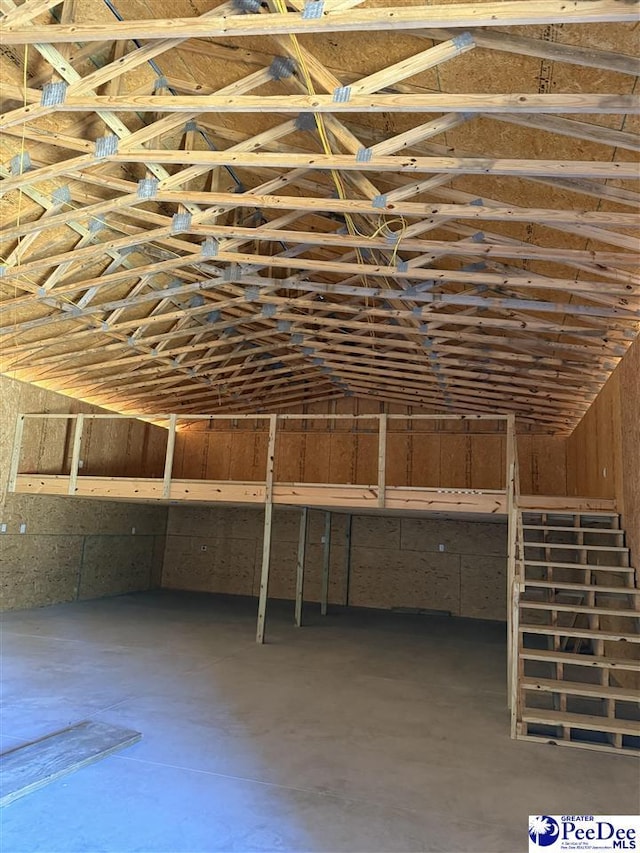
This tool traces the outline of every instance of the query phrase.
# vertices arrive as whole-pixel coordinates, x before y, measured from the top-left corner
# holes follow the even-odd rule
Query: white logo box
[[[640,816],[636,815],[531,815],[529,819],[529,853],[561,853],[561,851],[579,851],[583,853],[594,851],[640,851]]]

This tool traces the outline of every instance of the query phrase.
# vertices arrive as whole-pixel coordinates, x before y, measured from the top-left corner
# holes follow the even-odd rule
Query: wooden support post
[[[8,483],[8,492],[15,492],[16,481],[19,470],[20,457],[21,453],[25,419],[24,415],[18,415],[16,423]]]
[[[325,523],[323,541],[323,561],[321,591],[321,615],[327,616],[329,583],[330,558],[331,538],[331,512],[325,512]]]
[[[303,507],[301,515],[300,522],[296,578],[295,609],[295,625],[300,628],[302,624],[302,615],[304,584],[304,576],[306,545],[308,514],[308,507]]]
[[[519,578],[514,576],[512,580],[508,605],[508,611],[510,615],[510,633],[508,637],[508,644],[511,650],[510,662],[511,670],[508,677],[510,688],[509,696],[510,720],[510,734],[514,740],[517,736],[521,716],[520,707],[520,693],[518,689],[518,683],[521,667],[519,659],[518,650],[520,640],[519,635],[519,603],[521,592],[521,584]]]
[[[351,559],[351,546],[352,524],[352,516],[348,515],[346,519],[345,542],[345,606],[349,607],[350,585]]]
[[[73,496],[76,491],[80,457],[82,436],[84,424],[84,414],[77,414],[76,419],[70,470],[68,493]]]
[[[516,645],[514,649],[513,622],[513,598],[515,590],[515,558],[517,530],[517,509],[515,501],[515,425],[513,416],[509,416],[507,421],[506,460],[506,481],[505,485],[507,501],[508,538],[506,595],[507,611],[507,688],[508,708],[513,709],[513,693],[517,686],[513,684],[513,656],[517,656],[517,636],[515,639]]]
[[[259,596],[256,642],[260,644],[264,643],[270,562],[273,507],[273,489],[274,467],[277,427],[277,415],[269,415],[269,433],[267,455],[265,486],[265,509],[261,576]]]
[[[177,415],[172,413],[169,417],[169,427],[166,452],[163,482],[163,499],[169,499],[170,495],[172,470],[175,446],[176,429]]]
[[[379,414],[379,421],[378,462],[378,506],[384,508],[385,504],[386,478],[386,447],[387,425],[387,414]]]

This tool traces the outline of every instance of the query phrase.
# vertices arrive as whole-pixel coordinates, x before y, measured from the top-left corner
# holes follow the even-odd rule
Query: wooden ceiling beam
[[[637,134],[623,131],[553,115],[515,114],[495,114],[488,116],[491,120],[511,124],[596,143],[596,144],[638,152],[640,148],[640,140]]]
[[[515,370],[532,363],[548,367],[561,366],[567,371],[575,371],[577,377],[584,376],[585,364],[608,373],[615,367],[626,349],[620,346],[614,358],[607,346],[600,348],[607,351],[603,354],[596,354],[592,348],[568,343],[556,344],[540,339],[533,342],[529,339],[485,330],[478,332],[473,330],[467,331],[458,327],[453,330],[435,328],[429,333],[435,347],[445,348],[463,345],[476,350],[475,358],[477,362],[498,360]],[[418,358],[425,353],[425,347],[403,337],[373,336],[354,330],[348,336],[349,346],[366,348],[369,352],[374,346],[376,355],[388,353],[395,357]],[[298,319],[294,325],[296,332],[302,334],[306,345],[315,347],[326,346],[332,349],[337,344],[342,346],[345,342],[345,334],[320,326],[311,328],[305,324],[304,319]],[[472,359],[465,356],[465,364]]]
[[[638,175],[638,163],[623,161],[558,160],[462,157],[429,157],[405,155],[371,156],[369,160],[345,154],[324,154],[261,152],[230,153],[226,151],[168,151],[164,149],[129,149],[106,156],[103,161],[114,163],[144,163],[148,160],[169,165],[198,165],[207,167],[228,166],[250,169],[254,167],[283,169],[335,170],[350,172],[432,173],[496,175],[505,176],[549,176],[610,179],[635,179]],[[35,176],[29,174],[29,181]]]
[[[530,406],[532,414],[545,414],[552,417],[561,417],[567,403],[584,411],[590,404],[585,400],[559,401],[550,396],[528,394],[519,390],[509,389],[508,403],[492,383],[459,381],[447,394],[460,405],[475,409],[475,403],[482,401],[483,405],[495,411],[496,404],[508,409],[517,409],[523,406]],[[354,370],[350,363],[338,363],[323,375],[337,379],[342,379],[349,385],[355,380],[363,384],[378,388],[388,386],[396,390],[398,378],[402,380],[402,395],[409,396],[414,393],[422,393],[442,402],[442,389],[435,376],[417,375],[411,377],[400,375],[395,371],[381,370],[374,379],[369,379],[370,372],[361,375],[361,371]],[[183,403],[187,404],[185,411],[199,411],[200,404],[215,391],[215,387],[210,390],[199,391],[194,387],[182,387],[171,399],[172,405],[182,411]],[[246,391],[256,391],[274,384],[273,380],[262,383],[250,383]],[[289,370],[279,371],[274,378],[280,381],[287,378]],[[165,398],[163,394],[158,398],[150,398],[160,405]],[[316,367],[316,373],[322,374]]]
[[[593,348],[565,343],[559,345],[539,339],[533,348],[525,340],[500,336],[490,332],[470,333],[458,328],[453,331],[435,328],[430,334],[433,344],[446,354],[451,348],[467,343],[475,347],[475,359],[480,362],[494,360],[503,361],[507,366],[529,364],[560,368],[570,373],[575,370],[575,381],[579,384],[583,382],[585,363],[609,373],[618,362],[606,356],[594,358]],[[405,356],[424,357],[425,347],[407,338],[371,336],[352,331],[348,338],[350,348],[358,348],[359,352],[371,353],[371,347],[376,346],[375,354],[387,353],[399,358]],[[84,377],[97,372],[102,378],[106,371],[132,365],[131,375],[137,375],[143,361],[158,362],[152,352],[131,354],[129,348],[112,344],[92,352],[103,356],[107,348],[114,351],[114,358],[80,365]],[[303,343],[300,347],[309,346],[315,349],[344,345],[344,334],[310,321],[309,326],[301,315],[292,324],[292,334],[303,334]],[[172,347],[165,355],[175,356],[181,353],[194,353],[200,350],[227,350],[233,339],[223,337],[209,342]],[[272,334],[269,330],[252,331],[244,330],[242,340],[244,345],[254,345]],[[262,318],[253,316],[217,323],[217,328],[237,327],[245,321],[253,324]],[[207,355],[203,360],[207,364],[228,359],[229,353],[224,351],[219,357]],[[272,350],[274,342],[270,342],[250,351],[254,354]],[[76,373],[74,367],[63,368],[57,375],[64,376]],[[29,371],[38,371],[38,365],[28,362]],[[159,364],[150,369],[156,371],[166,369],[166,359],[162,368]],[[153,343],[158,337],[146,337],[145,343]],[[599,349],[611,350],[610,343],[604,346],[600,343]],[[623,347],[618,349],[618,359],[625,352]],[[128,353],[118,357],[118,351]],[[465,356],[465,364],[471,360]],[[517,352],[522,346],[525,351]]]
[[[397,300],[393,309],[380,309],[380,316],[401,317],[418,316],[420,312],[416,306],[407,312],[406,304],[426,306],[421,311],[427,311],[430,304],[437,314],[422,314],[419,318],[426,321],[431,317],[438,321],[441,306],[466,306],[488,311],[507,311],[511,317],[516,310],[524,325],[528,324],[531,314],[556,314],[587,318],[591,324],[599,322],[603,330],[610,331],[632,328],[640,322],[639,300],[635,300],[636,308],[629,307],[628,299],[621,299],[618,306],[589,306],[529,299],[484,295],[479,296],[466,293],[440,293],[393,290],[355,286],[301,282],[286,284],[283,289],[276,280],[264,282],[255,301],[270,305],[287,304],[291,301],[270,295],[280,289],[295,290],[310,294],[350,296],[358,300]],[[103,303],[73,308],[73,317],[100,319],[101,315],[121,309],[126,310],[155,302],[160,308],[166,301],[178,306],[177,300],[195,293],[210,295],[207,286],[197,282],[166,290],[152,290]],[[65,314],[12,325],[12,334],[66,320]],[[225,308],[234,302],[213,302],[208,305],[210,310]],[[344,310],[344,303],[332,303],[327,310]],[[143,316],[139,321],[142,327],[146,326],[147,317]],[[103,318],[102,322],[110,326],[110,321]],[[163,318],[164,314],[160,311],[156,316]],[[604,323],[604,319],[618,321]],[[210,285],[215,291],[215,282]],[[184,317],[191,316],[185,311]],[[402,310],[395,308],[396,303]]]
[[[489,29],[470,28],[469,32],[479,47],[499,52],[505,52],[521,56],[529,56],[579,66],[594,68],[634,76],[640,76],[640,61],[637,57],[591,47],[547,40]],[[457,32],[445,29],[422,29],[419,35],[439,41],[454,37]],[[192,42],[185,42],[180,49],[191,50]]]
[[[596,382],[585,382],[578,376],[556,370],[547,370],[531,367],[526,374],[515,372],[512,367],[493,362],[487,363],[478,358],[478,352],[469,348],[447,346],[437,343],[438,353],[446,358],[441,361],[440,369],[449,375],[511,383],[518,386],[527,387],[534,381],[536,386],[553,391],[564,388],[569,389],[576,398],[589,398],[599,390],[600,384]],[[183,379],[167,369],[155,367],[110,374],[106,366],[103,375],[84,385],[75,385],[85,394],[101,393],[117,382],[120,389],[129,395],[139,389],[150,388],[164,392],[172,386],[181,384]],[[398,356],[379,354],[372,350],[344,345],[328,345],[320,342],[314,346],[315,356],[327,359],[338,358],[369,367],[385,366],[402,371],[431,372],[427,366],[421,364],[417,359],[410,363]],[[216,362],[224,360],[225,356],[219,355],[212,358],[197,357],[189,361],[189,366],[195,367],[199,374],[210,377],[213,381],[221,381],[251,370],[255,363],[244,360],[238,364],[216,366]],[[254,350],[243,349],[244,355],[256,353],[261,368],[281,363],[291,368],[309,357],[303,355],[298,348],[285,344],[272,355],[272,347],[258,347]],[[446,360],[456,353],[472,356],[464,361],[464,369],[460,369],[458,362]],[[83,368],[78,366],[76,376],[83,376]]]
[[[380,211],[397,216],[412,217],[436,224],[438,218],[486,221],[534,222],[552,227],[556,225],[589,225],[603,227],[638,227],[638,218],[636,214],[614,211],[594,211],[571,209],[550,209],[509,206],[495,202],[478,204],[473,195],[462,196],[459,191],[431,189],[436,194],[444,195],[458,192],[462,203],[435,203],[394,201],[388,194],[384,196],[382,207],[366,200],[307,197],[289,197],[293,209],[315,213],[354,213],[380,215]],[[37,220],[12,227],[3,225],[2,239],[9,240],[67,224],[70,220],[79,221],[104,218],[108,214],[118,213],[124,208],[149,204],[149,200],[132,193],[101,202],[67,210],[45,220]],[[159,190],[153,198],[153,202],[174,204],[177,208],[186,198],[200,205],[217,204],[222,196],[240,198],[239,193],[215,194],[185,190],[184,192]],[[204,235],[210,227],[212,233],[223,233],[231,227],[196,225],[188,229],[191,234]],[[285,204],[288,198],[277,196],[275,200]],[[394,235],[401,240],[402,230],[397,230]],[[241,194],[251,201],[253,193]],[[243,235],[253,229],[239,228]],[[262,207],[266,205],[255,203],[251,206]],[[165,216],[170,228],[171,219]],[[147,239],[154,239],[152,231]],[[344,239],[353,239],[348,234]]]
[[[504,363],[508,371],[513,373],[515,365],[526,366],[526,375],[535,374],[536,366],[542,365],[560,375],[563,371],[570,377],[575,369],[574,380],[586,387],[590,387],[590,379],[585,377],[584,366],[580,359],[590,357],[588,353],[574,348],[559,346],[558,350],[562,358],[551,356],[552,345],[545,341],[538,344],[539,355],[513,351],[525,342],[503,337],[493,338],[485,332],[482,337],[439,329],[431,332],[435,347],[445,354],[450,353],[464,356],[465,360],[476,359],[481,363],[490,358]],[[9,359],[17,353],[19,365],[21,354],[32,367],[80,359],[81,370],[85,369],[84,361],[97,355],[102,359],[97,365],[104,376],[108,370],[118,369],[119,365],[133,363],[136,359],[129,352],[125,358],[119,357],[125,350],[120,343],[102,343],[99,330],[92,329],[82,332],[76,332],[63,338],[65,350],[60,351],[61,340],[59,336],[43,344],[55,345],[57,352],[44,357],[39,354],[44,346],[33,355],[32,344],[3,349]],[[229,341],[218,339],[202,343],[177,344],[172,341],[185,335],[172,332],[144,336],[144,342],[154,349],[159,342],[170,342],[170,349],[164,351],[172,356],[206,350],[198,359],[210,366],[229,357],[229,353],[215,356],[215,349],[229,347]],[[258,343],[269,333],[264,330],[257,333],[245,332],[242,339],[243,349],[238,349],[232,354],[234,358],[243,358],[249,351],[253,355],[259,355],[272,350],[274,342]],[[329,346],[338,351],[345,346],[336,334],[322,332],[330,344],[304,330],[304,340],[315,348]],[[598,364],[591,364],[591,374],[596,389],[618,362],[609,360]],[[356,346],[350,336],[348,350],[363,354],[384,354],[384,350],[371,350],[371,346],[384,346],[384,339],[366,340],[367,347]],[[136,363],[136,373],[157,372],[159,368],[155,367],[140,371],[139,366],[146,360],[154,360],[151,352]],[[242,321],[243,317],[235,317],[211,330],[216,336],[221,329]],[[404,341],[401,349],[411,348],[420,353],[424,352],[424,346],[415,342]],[[77,348],[88,335],[97,342],[93,346],[85,343],[79,352]],[[458,339],[474,344],[476,349],[459,344]],[[286,339],[279,346],[292,347],[291,341]],[[300,330],[299,321],[292,325],[293,332]],[[104,357],[113,353],[113,359],[104,361]],[[512,347],[501,351],[500,346]],[[123,378],[121,373],[114,378]]]
[[[0,130],[50,113],[89,112],[119,112],[187,113],[193,115],[204,113],[238,113],[267,112],[275,114],[297,114],[307,112],[340,114],[347,113],[440,113],[455,112],[494,113],[573,114],[620,115],[640,113],[640,104],[637,96],[610,94],[548,94],[526,93],[491,94],[378,94],[354,95],[345,100],[336,100],[334,95],[238,95],[234,97],[220,94],[175,97],[170,95],[85,95],[71,93],[56,107],[28,106],[0,116]]]
[[[223,15],[219,21],[215,17],[177,18],[115,21],[104,24],[79,24],[5,27],[4,42],[9,45],[21,44],[81,42],[112,40],[148,40],[173,38],[218,37],[232,38],[238,36],[343,32],[356,31],[360,32],[421,30],[427,21],[433,28],[450,27],[455,28],[509,26],[526,24],[571,23],[636,22],[638,13],[633,4],[611,0],[575,0],[570,4],[560,0],[538,0],[535,4],[525,0],[502,0],[502,2],[466,3],[404,7],[384,7],[328,12],[317,18],[306,17],[301,13],[272,13],[268,16],[248,15]]]
[[[545,431],[555,435],[569,434],[582,417],[584,411],[570,412],[565,416],[554,417],[537,412],[532,408],[525,409],[519,408],[515,410],[501,402],[491,407],[486,407],[480,401],[470,406],[464,406],[456,401],[446,405],[441,396],[434,398],[421,392],[414,392],[406,395],[396,389],[376,388],[362,379],[357,381],[352,379],[350,383],[350,394],[366,400],[371,399],[377,401],[420,408],[433,407],[446,414],[465,413],[471,410],[504,413],[513,412],[519,423],[532,425],[538,431]]]
[[[25,0],[20,7],[11,8],[14,4],[8,4],[5,0],[2,5],[2,10],[3,14],[0,20],[0,25],[3,29],[6,27],[21,27],[31,23],[38,16],[62,4],[65,0]]]
[[[575,294],[604,293],[625,299],[637,298],[640,293],[640,286],[636,283],[623,285],[598,281],[576,281],[568,279],[555,279],[527,272],[523,275],[503,275],[475,270],[471,271],[428,268],[424,269],[409,262],[407,268],[363,263],[353,263],[219,251],[212,264],[226,263],[286,269],[294,269],[347,275],[368,276],[440,283],[455,282],[474,285],[507,286],[558,291]],[[49,294],[60,299],[94,286],[103,287],[132,277],[175,270],[182,266],[205,261],[205,257],[200,252],[191,256],[183,256],[178,259],[149,264],[60,286]],[[57,266],[60,261],[48,265],[40,261],[10,269],[5,277],[9,281],[16,277],[29,275],[37,267]],[[7,299],[0,304],[0,310],[14,310],[21,304],[33,304],[33,297],[29,299]],[[253,273],[247,270],[233,273],[235,281],[245,281]],[[277,279],[280,287],[287,288],[286,279]],[[29,285],[34,291],[36,300],[39,294],[37,285]],[[63,256],[63,262],[69,260],[69,252]],[[210,277],[210,287],[216,281]],[[258,283],[264,283],[264,279],[258,278]],[[78,254],[87,250],[79,249]],[[21,286],[28,287],[23,281]]]

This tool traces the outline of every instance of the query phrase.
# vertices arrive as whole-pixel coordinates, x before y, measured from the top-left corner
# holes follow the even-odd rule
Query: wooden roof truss
[[[511,413],[538,429],[564,433],[575,425],[638,332],[640,315],[637,243],[638,59],[631,55],[640,4],[626,0],[551,0],[369,6],[367,0],[177,0],[171,5],[182,17],[160,18],[144,0],[0,0],[3,21],[0,220],[2,228],[1,302],[2,372],[123,411],[242,412],[355,395],[450,412],[479,411]]]

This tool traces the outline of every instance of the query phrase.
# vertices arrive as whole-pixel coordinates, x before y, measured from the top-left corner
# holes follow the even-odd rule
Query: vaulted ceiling
[[[575,425],[639,331],[638,188],[638,2],[629,0],[395,3],[378,0],[73,0],[0,0],[4,20],[0,70],[2,78],[1,299],[3,373],[123,411],[197,413],[262,410],[353,394],[438,410],[511,413],[537,429],[564,433]]]

